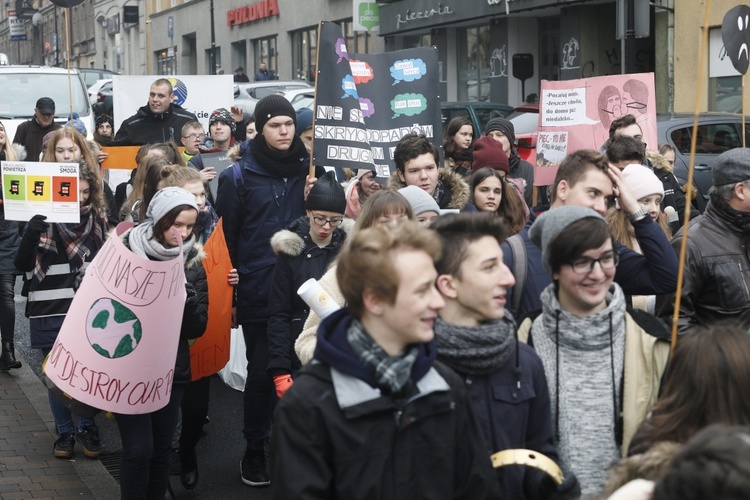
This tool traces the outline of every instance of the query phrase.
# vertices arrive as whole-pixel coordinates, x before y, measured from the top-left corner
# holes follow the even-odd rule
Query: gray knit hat
[[[198,211],[198,207],[196,202],[195,195],[180,187],[166,187],[156,192],[149,204],[146,216],[155,222],[159,221],[166,214],[175,207],[183,205],[187,205]]]
[[[585,218],[597,218],[606,222],[604,218],[597,212],[590,208],[579,206],[562,206],[562,207],[551,209],[541,214],[534,222],[529,231],[529,236],[534,245],[542,250],[542,261],[545,269],[550,275],[552,271],[549,261],[549,246],[566,227],[579,220]]]
[[[483,133],[486,137],[491,132],[496,130],[501,132],[508,138],[511,145],[514,145],[515,141],[515,132],[513,123],[511,121],[504,118],[497,117],[489,120],[484,128]]]
[[[333,171],[328,171],[318,179],[310,191],[305,202],[305,208],[308,210],[320,210],[343,214],[346,209],[346,201],[345,192],[342,186],[337,180]]]
[[[288,116],[293,120],[296,127],[297,115],[291,103],[283,96],[276,94],[271,94],[260,99],[256,105],[254,112],[256,124],[256,130],[262,134],[263,128],[269,119],[278,116]]]
[[[415,216],[417,216],[425,212],[433,211],[440,215],[440,208],[436,201],[424,190],[414,185],[410,185],[398,190],[398,191],[408,202],[412,208]]]
[[[713,186],[719,186],[739,183],[750,179],[750,148],[734,148],[719,155],[714,162],[712,170]]]

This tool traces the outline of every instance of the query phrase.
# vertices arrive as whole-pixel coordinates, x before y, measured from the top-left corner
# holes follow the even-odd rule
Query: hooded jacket
[[[184,267],[186,282],[192,284],[196,292],[196,302],[194,306],[185,306],[182,319],[176,361],[175,359],[174,382],[187,384],[191,381],[190,360],[190,340],[201,337],[206,330],[208,318],[208,288],[206,274],[202,262],[207,256],[201,244],[195,243],[189,252]],[[129,239],[130,229],[120,236],[124,245],[129,248]]]
[[[352,319],[347,309],[341,309],[328,317],[321,323],[314,361],[301,370],[294,384],[278,404],[274,417],[274,437],[271,442],[271,469],[274,498],[401,499],[425,498],[436,499],[501,499],[496,478],[464,385],[453,371],[435,360],[435,341],[421,345],[410,375],[419,392],[406,400],[383,395],[376,385],[373,374],[360,362],[347,341],[347,331]]]
[[[14,258],[20,243],[20,235],[17,221],[6,220],[4,214],[3,191],[9,191],[11,186],[0,186],[0,201],[0,274],[21,274],[14,265]],[[25,160],[26,154],[24,147],[18,144],[12,144],[19,162]],[[4,153],[0,153],[0,160],[4,160]],[[0,179],[0,185],[2,185],[2,181]]]
[[[322,248],[311,240],[309,219],[305,216],[298,219],[287,229],[277,232],[271,240],[271,247],[277,255],[269,300],[268,340],[269,358],[268,370],[270,374],[289,373],[300,368],[301,364],[294,351],[294,344],[309,313],[309,307],[297,293],[298,288],[310,278],[320,279],[341,249],[348,232],[355,223],[350,219],[346,219],[342,225],[334,230],[329,244]]]
[[[285,178],[275,175],[261,166],[250,150],[250,140],[240,145],[238,162],[241,169],[242,196],[235,182],[233,168],[227,168],[219,176],[215,210],[223,220],[224,232],[233,266],[238,269],[240,280],[238,287],[237,319],[240,324],[252,322],[266,321],[268,316],[268,301],[276,258],[269,242],[276,232],[288,227],[297,219],[305,214],[304,201],[305,178],[308,172],[309,157],[299,158],[299,175]],[[231,147],[228,153],[232,159],[238,150]]]
[[[465,180],[457,173],[448,169],[440,169],[439,172],[438,180],[442,182],[444,190],[440,200],[436,200],[441,209],[457,209],[463,211],[472,212],[477,211],[475,207],[469,203],[469,188]],[[398,175],[394,175],[389,178],[387,188],[393,190],[397,190],[407,186],[405,182],[401,180]]]
[[[126,119],[120,126],[113,141],[108,145],[113,146],[123,146],[127,145],[136,146],[153,143],[159,143],[172,141],[181,145],[181,134],[182,128],[187,122],[198,120],[195,115],[176,104],[172,103],[164,113],[156,114],[152,112],[148,104],[139,108],[136,114]]]

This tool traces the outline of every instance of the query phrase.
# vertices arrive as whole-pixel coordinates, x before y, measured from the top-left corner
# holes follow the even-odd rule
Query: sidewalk
[[[23,368],[0,374],[0,497],[4,500],[38,498],[110,499],[119,497],[119,486],[99,461],[86,458],[79,451],[69,460],[55,458],[52,454],[52,446],[56,437],[54,422],[49,405],[47,391],[28,365],[16,352],[16,357],[24,363]]]

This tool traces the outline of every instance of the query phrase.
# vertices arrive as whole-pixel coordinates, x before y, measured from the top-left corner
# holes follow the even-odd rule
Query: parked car
[[[96,101],[92,108],[97,116],[102,114],[106,114],[113,117],[113,82],[111,81],[104,84],[99,90],[96,97]]]
[[[94,115],[88,97],[87,88],[81,75],[77,69],[71,69],[71,80],[72,104],[69,92],[67,69],[62,68],[31,66],[0,66],[0,117],[6,130],[7,136],[12,140],[19,124],[33,116],[37,100],[43,96],[51,97],[56,104],[55,122],[66,123],[72,107],[72,111],[78,113],[89,134],[93,133]]]
[[[88,68],[79,68],[78,70],[83,76],[85,84],[87,88],[94,84],[97,80],[106,79],[111,79],[116,73],[109,70],[104,69]]]
[[[279,94],[284,96],[292,105],[296,112],[297,111],[303,108],[307,108],[312,109],[315,102],[315,88],[300,88],[298,89],[292,89],[284,91],[278,91]]]
[[[443,128],[453,119],[457,117],[467,117],[473,124],[475,138],[480,137],[486,123],[491,119],[497,117],[504,117],[513,110],[512,106],[487,102],[442,102],[441,109]]]
[[[694,164],[694,184],[701,195],[707,200],[709,190],[712,185],[712,168],[717,156],[727,150],[742,146],[742,118],[741,114],[723,113],[702,113],[699,118],[696,140],[696,148]],[[692,114],[666,114],[657,116],[657,129],[658,141],[670,144],[675,150],[675,175],[683,185],[687,180],[690,156],[693,123],[694,119]],[[750,118],[747,118],[745,143],[750,145]],[[657,149],[656,145],[649,145],[649,149]]]
[[[98,94],[101,87],[108,82],[112,82],[112,79],[102,79],[97,81],[88,88],[88,92],[89,100],[92,106],[97,102]]]
[[[236,83],[234,86],[234,106],[240,107],[246,115],[253,114],[257,101],[266,96],[281,91],[292,89],[307,88],[312,88],[311,84],[305,81],[299,80],[283,81],[273,80],[248,83]]]
[[[538,134],[539,104],[524,104],[513,109],[505,118],[512,122],[514,127],[516,142],[516,149],[520,157],[533,165],[536,161],[536,146]]]

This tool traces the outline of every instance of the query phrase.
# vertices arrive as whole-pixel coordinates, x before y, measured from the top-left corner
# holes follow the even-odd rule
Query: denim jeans
[[[74,427],[71,411],[55,396],[49,391],[48,396],[50,405],[57,429],[58,435],[69,434],[74,434],[76,427]],[[94,420],[84,417],[78,416],[78,422],[77,429],[79,430],[94,425]],[[52,348],[42,349],[43,356],[46,358]]]
[[[243,334],[246,345],[246,356],[248,363],[248,372],[244,392],[244,424],[243,433],[247,442],[248,449],[255,451],[262,451],[269,436],[272,411],[276,401],[275,389],[273,379],[268,375],[267,370],[269,359],[267,328],[267,322],[242,323]]]
[[[14,286],[16,280],[16,276],[11,274],[0,274],[0,336],[3,343],[8,342],[12,343],[14,340],[15,316]]]
[[[172,440],[178,413],[186,384],[173,384],[169,403],[164,408],[148,414],[134,415],[114,414],[119,428],[123,449],[120,473],[120,483],[121,499],[163,499],[169,482],[170,457],[172,448]]]

